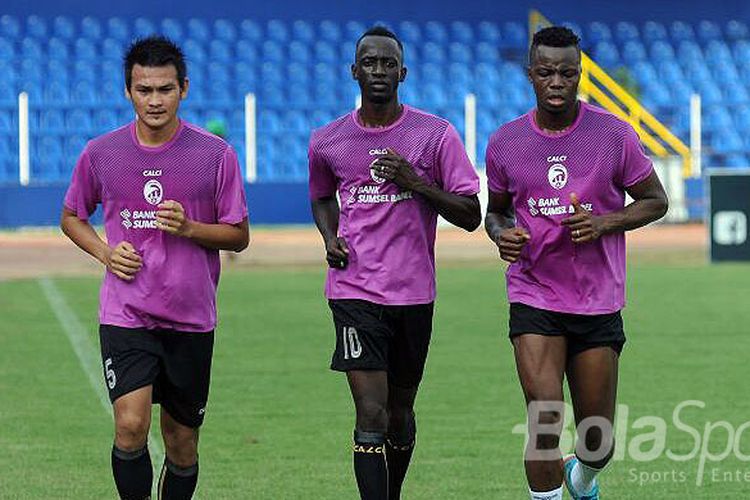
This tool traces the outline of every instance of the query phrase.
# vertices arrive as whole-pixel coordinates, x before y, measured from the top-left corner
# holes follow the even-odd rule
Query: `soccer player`
[[[219,249],[241,251],[249,244],[247,209],[236,153],[225,141],[177,117],[179,102],[187,96],[189,83],[182,51],[166,38],[150,37],[133,43],[124,57],[125,91],[135,110],[136,121],[89,141],[79,159],[63,204],[61,228],[74,243],[101,262],[106,269],[100,295],[99,328],[103,368],[114,412],[115,433],[111,457],[115,485],[122,499],[150,498],[153,472],[147,444],[152,403],[161,403],[161,430],[167,452],[158,486],[161,499],[190,499],[196,487],[198,431],[206,413],[216,314],[215,299],[220,270]],[[99,237],[88,221],[98,204],[102,204],[106,242]]]
[[[415,444],[416,432],[414,402],[423,372],[431,334],[435,286],[434,247],[437,215],[470,232],[480,225],[479,180],[454,127],[447,121],[398,102],[398,86],[406,77],[402,44],[392,32],[382,27],[373,27],[359,38],[351,71],[361,90],[362,107],[312,132],[309,150],[309,185],[313,216],[324,241],[329,270],[325,289],[335,326],[336,341],[331,369],[346,372],[356,411],[353,453],[354,471],[362,500],[398,499]]]
[[[530,437],[525,456],[525,467],[532,500],[562,499],[562,475],[573,499],[599,499],[596,475],[607,463],[614,452],[613,428],[619,357],[625,339],[620,311],[624,306],[625,264],[625,231],[636,229],[662,217],[668,208],[666,195],[633,127],[608,112],[576,99],[581,70],[579,38],[567,28],[553,27],[540,30],[533,38],[529,56],[528,76],[536,95],[536,109],[500,127],[489,140],[486,156],[489,196],[486,231],[499,250],[500,257],[510,263],[506,274],[510,312],[510,331],[519,378],[528,407]],[[563,377],[567,376],[579,436],[575,453],[562,464],[558,444],[562,423]],[[625,193],[635,200],[625,207]]]

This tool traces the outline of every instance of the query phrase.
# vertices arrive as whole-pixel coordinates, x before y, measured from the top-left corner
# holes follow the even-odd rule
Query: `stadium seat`
[[[292,61],[305,64],[309,64],[311,62],[310,49],[309,51],[310,44],[302,41],[294,40],[288,44],[289,58]]]
[[[694,42],[689,40],[685,40],[679,43],[677,53],[679,62],[684,65],[694,62],[702,64],[704,63],[703,54],[699,46]]]
[[[15,50],[12,42],[8,41],[3,38],[0,38],[0,61],[12,61],[15,56]]]
[[[714,21],[703,20],[698,25],[698,37],[702,42],[706,43],[713,40],[718,40],[722,38],[721,28]]]
[[[501,47],[515,49],[524,49],[527,45],[527,32],[525,27],[519,22],[508,21],[503,24],[502,32],[503,34],[501,41]]]
[[[213,31],[215,37],[226,42],[234,42],[237,37],[237,31],[234,25],[230,20],[224,19],[218,19],[214,22]]]
[[[282,90],[275,86],[271,87],[264,87],[262,90],[262,94],[260,100],[260,104],[265,107],[276,109],[281,107],[285,105],[286,100],[283,94]]]
[[[587,35],[587,40],[589,44],[597,44],[601,42],[609,42],[612,40],[612,36],[611,31],[608,25],[602,22],[595,21],[589,24]]]
[[[635,24],[625,21],[621,21],[616,24],[615,31],[615,38],[619,43],[623,44],[634,41],[639,41],[640,39],[639,31]]]
[[[472,27],[468,23],[461,21],[452,21],[450,24],[450,34],[453,41],[468,45],[474,42],[474,35]]]
[[[26,80],[40,83],[46,80],[44,73],[44,63],[42,60],[26,59],[21,62],[20,72]]]
[[[398,26],[398,34],[402,42],[410,44],[417,44],[421,43],[421,31],[420,26],[416,23],[409,21],[401,21]]]
[[[81,35],[93,41],[96,41],[102,38],[102,28],[101,23],[99,19],[87,16],[81,20]]]
[[[202,19],[196,18],[190,18],[187,23],[187,36],[190,38],[199,42],[207,42],[211,37],[210,29],[206,21]]]
[[[205,64],[207,61],[207,56],[202,44],[198,42],[191,39],[187,39],[183,44],[182,48],[188,61],[193,64]]]
[[[315,59],[317,62],[328,63],[338,63],[338,57],[335,49],[331,43],[326,41],[321,41],[315,42],[314,49]]]
[[[9,135],[15,133],[15,126],[9,110],[4,110],[0,109],[0,136],[5,135]]]
[[[355,21],[349,21],[345,23],[342,35],[343,35],[345,42],[355,43],[363,33],[367,30],[367,26],[361,22]]]
[[[10,107],[15,105],[17,98],[17,94],[14,85],[7,81],[0,80],[0,106],[6,107]]]
[[[121,125],[117,113],[113,110],[105,108],[95,111],[93,118],[93,126],[97,135],[113,130]]]
[[[680,21],[673,21],[670,27],[670,30],[672,39],[676,42],[687,41],[693,41],[695,37],[693,29],[691,25],[687,23]]]
[[[286,66],[286,73],[287,75],[285,81],[291,84],[292,87],[305,86],[305,88],[310,80],[308,65],[298,62],[292,62]]]
[[[640,61],[643,61],[647,59],[647,55],[644,47],[639,41],[632,39],[624,43],[622,50],[622,58],[627,64],[632,65]]]
[[[75,26],[71,19],[67,17],[63,16],[56,16],[53,22],[53,32],[54,36],[58,37],[65,40],[73,40],[76,35],[76,31]]]
[[[468,45],[458,42],[454,42],[449,45],[449,53],[448,57],[449,61],[461,63],[468,64],[472,62],[472,52]]]
[[[93,123],[90,115],[88,111],[81,109],[72,109],[67,113],[66,120],[66,126],[69,132],[76,133],[83,135],[89,135],[93,130]]]
[[[750,31],[747,25],[744,21],[737,20],[731,20],[727,23],[725,32],[728,38],[735,41],[740,40],[745,40],[750,38]]]
[[[256,66],[244,61],[239,61],[235,63],[234,68],[235,83],[238,84],[244,82],[256,82],[257,78],[257,75],[255,71],[255,67]]]
[[[26,18],[26,35],[42,40],[48,38],[48,26],[46,20],[36,15],[32,15]],[[12,38],[16,38],[17,34],[12,37]]]
[[[286,24],[282,21],[278,20],[272,20],[267,23],[266,33],[269,40],[282,44],[286,42],[289,38],[288,31]]]
[[[643,25],[642,34],[642,38],[645,43],[652,44],[657,41],[668,41],[668,35],[666,29],[662,23],[654,21],[648,21]]]
[[[268,40],[263,43],[262,48],[262,54],[263,60],[276,63],[282,63],[285,59],[284,49],[284,45],[277,41],[272,40]]]
[[[589,41],[584,38],[582,29],[577,23],[570,21],[561,22],[562,26],[566,27],[575,33],[580,38],[582,38],[582,43],[586,43]]]
[[[96,46],[89,40],[84,38],[80,38],[75,41],[75,54],[77,59],[82,60],[80,59],[92,60],[97,59],[98,56]]]
[[[215,39],[210,42],[209,47],[209,60],[215,62],[221,63],[225,65],[229,63],[233,60],[233,55],[229,44],[223,40],[219,39]]]
[[[657,40],[651,45],[650,50],[650,54],[651,60],[659,64],[665,61],[674,59],[675,55],[674,51],[672,47],[667,41],[663,40]]]
[[[70,95],[67,86],[62,83],[53,81],[45,87],[44,94],[44,103],[48,106],[58,106],[62,107],[68,105],[70,101]]]
[[[236,45],[235,56],[239,61],[252,64],[257,64],[259,59],[258,51],[254,42],[242,39],[237,42]]]
[[[338,43],[341,39],[341,30],[338,24],[329,20],[325,20],[320,22],[318,29],[318,31],[322,40],[333,43]]]
[[[58,60],[65,61],[69,58],[69,52],[68,45],[62,40],[58,38],[51,38],[48,43],[47,50],[48,56],[50,59],[54,59]]]
[[[244,19],[240,24],[240,35],[241,39],[256,43],[259,43],[263,38],[263,32],[261,27],[256,21],[248,19]]]
[[[66,127],[64,115],[62,111],[58,109],[47,109],[40,112],[39,126],[41,131],[46,134],[62,134],[66,132]]]
[[[497,47],[493,44],[486,42],[480,42],[476,47],[476,61],[479,63],[484,63],[495,64],[500,61],[500,56]]]
[[[183,39],[183,31],[181,23],[177,19],[171,18],[165,18],[161,20],[160,27],[161,25],[160,33],[168,38],[172,40],[179,40]]]
[[[446,43],[448,39],[447,31],[445,27],[442,23],[435,21],[428,21],[424,26],[424,37],[425,41],[434,43],[438,45]]]
[[[278,132],[282,129],[282,124],[280,119],[277,113],[273,111],[269,110],[264,110],[260,112],[258,122],[258,129],[265,134],[274,134]]]
[[[0,36],[6,37],[9,39],[17,39],[21,32],[21,28],[18,19],[13,16],[7,14],[0,16]]]
[[[275,86],[282,86],[284,79],[284,74],[282,68],[282,66],[271,62],[265,62],[261,68],[261,80],[264,85]]]
[[[607,41],[600,41],[594,46],[593,55],[596,62],[606,68],[614,68],[619,62],[619,54],[615,45]]]
[[[318,128],[329,123],[337,117],[333,113],[327,110],[314,110],[311,114],[310,120],[309,121],[313,128]]]
[[[140,17],[134,21],[134,37],[141,38],[149,36],[157,33],[156,27],[152,21],[146,18]]]
[[[499,28],[496,23],[488,21],[481,21],[478,26],[478,40],[486,42],[496,45],[500,43],[501,37],[501,33]]]
[[[74,134],[68,136],[65,140],[63,153],[65,162],[72,167],[75,164],[86,145],[87,139],[82,135],[78,134]],[[127,122],[132,121],[132,115],[128,115]]]
[[[723,154],[739,153],[743,151],[744,145],[740,135],[732,128],[725,128],[712,135],[711,147],[717,152]]]
[[[107,32],[109,37],[113,39],[117,40],[121,42],[129,42],[130,34],[128,24],[122,19],[117,17],[113,17],[108,19],[107,24]]]
[[[43,53],[40,42],[33,38],[25,37],[21,42],[21,54],[24,59],[43,59]]]
[[[292,26],[292,38],[301,42],[308,44],[312,44],[315,40],[316,37],[314,29],[311,23],[307,21],[299,20],[295,20]]]

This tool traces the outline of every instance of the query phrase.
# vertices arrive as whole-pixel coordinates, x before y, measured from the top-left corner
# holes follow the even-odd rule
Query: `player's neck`
[[[394,99],[393,101],[381,104],[369,102],[364,100],[358,112],[358,117],[361,124],[366,127],[385,127],[397,121],[403,112],[403,105],[399,103],[398,99]]]
[[[575,105],[571,106],[571,108],[559,114],[550,113],[538,107],[535,116],[536,123],[541,129],[552,132],[562,132],[571,127],[577,118],[579,113],[580,102],[576,101]]]
[[[139,144],[150,147],[158,147],[168,142],[173,138],[179,127],[179,119],[176,117],[169,123],[162,127],[157,129],[149,127],[139,119],[136,120],[136,134]]]

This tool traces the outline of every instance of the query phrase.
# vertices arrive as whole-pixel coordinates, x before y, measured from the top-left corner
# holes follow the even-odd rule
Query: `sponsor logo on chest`
[[[547,157],[547,163],[550,164],[547,174],[549,183],[552,187],[559,190],[566,186],[568,179],[568,171],[564,163],[567,159],[567,155],[552,155]]]

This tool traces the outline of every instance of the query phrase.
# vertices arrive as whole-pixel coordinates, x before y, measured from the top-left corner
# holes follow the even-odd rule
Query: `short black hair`
[[[381,25],[375,25],[367,30],[367,31],[360,36],[355,45],[355,59],[356,57],[356,53],[362,40],[366,37],[371,36],[380,36],[390,38],[396,41],[402,56],[402,61],[403,59],[404,51],[402,42],[399,39],[393,32],[386,27]]]
[[[184,88],[185,79],[187,75],[187,70],[184,55],[182,51],[176,43],[165,37],[158,35],[153,35],[145,38],[138,39],[130,45],[124,57],[124,67],[126,88],[130,89],[132,78],[132,70],[135,64],[147,67],[159,67],[172,65],[176,68],[179,85],[181,89]]]
[[[538,46],[559,47],[567,47],[574,46],[580,54],[580,38],[570,28],[562,26],[550,26],[542,29],[534,34],[529,51],[529,65],[531,63],[534,52]]]

